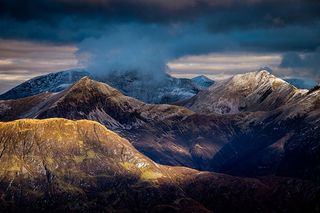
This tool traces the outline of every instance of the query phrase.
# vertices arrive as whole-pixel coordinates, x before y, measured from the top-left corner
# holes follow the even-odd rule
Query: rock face
[[[320,190],[318,186],[306,181],[284,178],[271,178],[263,179],[239,178],[215,173],[201,172],[187,168],[163,166],[155,163],[140,153],[126,140],[96,122],[83,120],[75,121],[56,119],[36,120],[27,119],[10,122],[0,122],[0,172],[1,176],[0,189],[1,197],[0,206],[3,211],[100,211],[150,211],[219,212],[241,212],[300,211],[304,210],[310,212],[316,211],[319,207],[318,203]]]
[[[212,85],[214,82],[203,76],[192,79],[175,78],[169,75],[164,75],[159,79],[155,79],[141,76],[138,72],[130,71],[132,72],[119,73],[115,72],[103,77],[95,77],[87,71],[82,69],[73,69],[75,70],[70,70],[53,73],[33,78],[19,85],[0,96],[0,100],[4,100],[24,98],[46,92],[60,92],[74,84],[83,77],[87,76],[98,81],[106,83],[119,90],[126,95],[133,97],[148,103],[172,103],[190,98],[195,95],[201,90],[205,89]]]

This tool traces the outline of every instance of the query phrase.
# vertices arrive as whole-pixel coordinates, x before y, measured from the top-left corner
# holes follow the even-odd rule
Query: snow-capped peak
[[[239,74],[234,76],[229,79],[219,82],[212,86],[206,91],[202,91],[186,104],[184,105],[197,112],[213,112],[221,114],[232,113],[237,113],[241,111],[265,111],[275,109],[283,104],[294,100],[303,93],[293,86],[281,79],[276,77],[266,70],[261,70],[263,71],[252,72],[244,74]]]
[[[33,78],[21,84],[5,93],[0,96],[0,100],[16,99],[36,95],[45,92],[53,92],[51,93],[59,92],[69,87],[85,76],[88,76],[93,79],[101,82],[106,83],[124,93],[125,95],[133,97],[148,103],[171,103],[187,99],[197,94],[200,90],[205,89],[211,85],[212,85],[212,81],[204,78],[199,79],[196,81],[189,79],[177,78],[167,75],[159,82],[155,82],[142,77],[135,72],[129,72],[116,75],[109,75],[102,78],[93,76],[85,70],[81,69],[73,69],[49,74]]]
[[[194,84],[201,89],[205,89],[211,86],[216,82],[203,75],[199,75],[201,76],[197,76],[191,79]]]

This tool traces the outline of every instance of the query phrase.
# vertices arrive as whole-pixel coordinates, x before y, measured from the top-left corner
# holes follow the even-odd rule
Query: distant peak
[[[88,86],[88,84],[93,84],[96,82],[90,78],[91,77],[85,76],[83,77],[76,82],[71,88],[79,87]],[[97,81],[96,83],[98,83]]]
[[[266,66],[267,67],[262,67],[258,70],[261,71],[266,71],[270,73],[272,73],[272,69],[271,68]]]
[[[262,74],[266,74],[271,75],[271,73],[267,70],[261,70],[256,73]]]
[[[242,74],[238,74],[232,77],[233,78],[237,79],[240,78],[256,78],[261,77],[276,78],[275,76],[268,71],[266,70],[258,70],[260,71],[255,71]]]
[[[67,90],[67,94],[74,96],[75,94],[85,96],[90,96],[100,94],[100,95],[109,96],[115,96],[115,94],[118,98],[126,96],[121,93],[121,92],[107,84],[94,80],[87,76],[83,77],[77,82]]]
[[[264,84],[269,84],[273,85],[273,88],[279,87],[282,85],[289,85],[289,83],[288,83],[282,79],[275,76],[268,71],[266,70],[259,70],[261,71],[250,72],[243,74],[238,74],[232,77],[228,80],[233,85],[237,85],[240,87],[250,87],[261,86]]]
[[[85,81],[83,82],[88,81],[93,81],[89,76],[85,76],[81,78],[78,82],[80,82]]]
[[[207,80],[211,80],[211,79],[204,75],[201,75],[197,76],[191,79],[200,79]]]
[[[192,81],[198,88],[203,89],[209,88],[211,86],[215,83],[214,81],[207,77],[203,75],[198,75],[200,76],[197,76],[191,79]]]

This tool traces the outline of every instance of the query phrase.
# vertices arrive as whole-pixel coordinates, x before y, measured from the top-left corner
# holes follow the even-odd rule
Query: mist
[[[165,76],[169,69],[167,63],[182,56],[200,54],[207,54],[213,51],[231,46],[235,47],[231,41],[219,35],[214,36],[205,31],[202,25],[181,25],[177,24],[167,25],[144,24],[130,23],[132,24],[115,25],[109,26],[101,36],[88,38],[81,42],[78,46],[77,56],[80,63],[84,66],[94,75],[100,77],[104,77],[113,74],[122,74],[128,72],[136,72],[141,76],[151,77],[158,80]]]
[[[134,24],[128,25],[112,26],[101,36],[98,38],[92,38],[86,39],[79,44],[77,55],[80,62],[93,74],[100,77],[107,75],[116,73],[121,74],[128,72],[137,72],[146,76],[151,76],[156,79],[163,76],[167,70],[166,62],[172,58],[170,50],[167,46],[166,38],[169,36],[164,34],[167,32],[161,27],[153,25],[145,26]]]
[[[309,35],[312,39],[314,36],[308,28],[300,27],[286,27],[274,30],[266,29],[250,30],[245,32],[233,31],[226,33],[213,33],[208,27],[207,21],[202,19],[198,19],[190,23],[152,24],[135,22],[110,24],[101,29],[99,34],[85,39],[77,44],[78,50],[76,55],[81,64],[89,71],[95,75],[100,77],[104,77],[113,74],[122,74],[128,72],[136,72],[141,77],[148,79],[152,79],[161,80],[169,70],[168,63],[182,57],[217,53],[222,54],[254,52],[259,53],[265,53],[269,52],[274,53],[290,50],[292,43],[296,44],[299,39],[305,35]],[[292,74],[297,74],[308,73],[315,74],[314,66],[305,66],[303,71],[291,71]],[[289,35],[293,30],[296,34],[289,42],[283,42],[283,37]],[[257,70],[262,66],[272,66],[269,64],[262,64],[256,67]],[[277,32],[277,37],[271,36],[273,31]],[[266,51],[267,46],[274,49]],[[288,65],[281,64],[280,69]],[[281,69],[277,72],[281,75]],[[272,45],[273,42],[278,45]],[[310,40],[311,43],[316,41]],[[284,59],[288,57],[284,55]]]

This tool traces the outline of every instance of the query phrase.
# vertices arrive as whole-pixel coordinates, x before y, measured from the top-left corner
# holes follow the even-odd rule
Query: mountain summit
[[[210,112],[222,114],[233,114],[246,111],[269,111],[277,108],[290,102],[293,102],[307,91],[298,89],[281,79],[276,77],[267,71],[263,70],[261,71],[236,75],[229,79],[216,83],[207,90],[201,92],[189,100],[182,103],[182,105],[196,112],[206,113]]]

